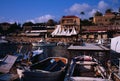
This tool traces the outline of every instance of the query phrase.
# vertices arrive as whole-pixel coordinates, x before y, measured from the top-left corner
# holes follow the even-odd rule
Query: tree
[[[103,14],[101,12],[97,11],[96,12],[94,15],[97,16],[102,16]]]
[[[0,24],[0,33],[2,33],[2,28]]]
[[[9,33],[18,33],[19,30],[20,32],[21,27],[20,29],[20,24],[17,24],[16,21],[13,25],[12,23],[10,27],[8,30]]]
[[[104,12],[107,13],[112,13],[112,9],[108,9]]]
[[[47,22],[47,26],[52,26],[56,25],[56,23],[53,19],[49,19]]]
[[[80,15],[84,15],[86,14],[82,11],[81,13],[80,11]]]
[[[79,13],[82,15],[86,15],[85,14],[83,11]]]
[[[32,26],[35,25],[31,22],[26,22],[22,25],[25,26]]]
[[[84,26],[89,26],[94,24],[90,21],[86,19],[82,20],[81,21],[81,25]]]

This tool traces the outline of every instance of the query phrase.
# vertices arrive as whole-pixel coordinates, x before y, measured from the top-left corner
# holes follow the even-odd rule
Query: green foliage
[[[85,14],[83,11],[79,13],[82,15],[86,15]]]
[[[16,22],[12,24],[8,23],[9,24],[9,28],[7,30],[3,30],[3,28],[5,25],[5,23],[1,23],[3,26],[0,25],[0,33],[4,35],[6,35],[12,33],[17,33],[22,29],[20,25],[21,24],[17,24]]]
[[[108,9],[104,12],[107,13],[112,13],[112,9]]]
[[[22,25],[25,26],[32,26],[35,25],[31,22],[26,22]]]
[[[81,26],[86,26],[95,25],[92,23],[93,22],[86,19],[82,20],[81,21]]]
[[[47,26],[54,26],[58,23],[53,20],[53,19],[49,19],[47,23],[46,22]]]
[[[94,15],[97,16],[102,16],[103,14],[101,12],[97,11],[96,12]]]

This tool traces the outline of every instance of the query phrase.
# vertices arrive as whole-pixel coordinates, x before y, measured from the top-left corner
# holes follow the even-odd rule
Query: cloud
[[[106,3],[106,2],[102,0],[101,2],[101,0],[97,3],[99,4],[94,5],[90,5],[86,3],[80,4],[81,3],[76,3],[72,5],[72,6],[65,10],[65,12],[69,15],[75,15],[83,19],[88,19],[89,17],[93,17],[96,11],[100,11],[100,12],[104,13],[106,9],[110,8],[111,7],[107,4],[109,3]],[[84,12],[85,13],[84,16],[80,14],[80,12]]]
[[[34,19],[28,20],[26,21],[32,21],[30,22],[37,23],[46,22],[50,19],[54,19],[55,17],[49,14],[45,15],[44,15]]]
[[[80,15],[80,12],[84,12],[90,10],[91,7],[87,4],[86,3],[80,4],[76,3],[74,4],[68,9],[66,9],[66,12],[69,13],[74,14],[75,13],[79,13]]]
[[[13,19],[0,16],[0,23],[7,22],[11,24],[15,23],[16,21],[18,24],[18,21]]]
[[[0,22],[4,21],[5,19],[5,17],[0,16]]]
[[[82,4],[76,3],[74,4],[70,7],[71,8],[66,9],[66,13],[67,11],[68,15],[71,15],[72,14],[77,16],[81,18],[82,19],[88,19],[88,18],[93,16],[96,11],[96,9],[92,8],[94,7],[89,5],[89,4],[84,3]],[[86,14],[82,15],[80,14],[80,12],[84,12]]]
[[[89,17],[93,17],[95,13],[97,10],[96,9],[92,9],[89,13],[88,11],[88,15]]]
[[[109,5],[103,1],[100,1],[98,4],[98,9],[102,11],[102,12],[109,8]]]

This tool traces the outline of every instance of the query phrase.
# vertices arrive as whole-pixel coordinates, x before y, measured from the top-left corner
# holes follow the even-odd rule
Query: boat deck
[[[95,72],[93,67],[89,65],[83,65],[85,66],[78,64],[76,64],[76,67],[74,69],[73,76],[77,77],[75,76],[86,77],[96,77]]]

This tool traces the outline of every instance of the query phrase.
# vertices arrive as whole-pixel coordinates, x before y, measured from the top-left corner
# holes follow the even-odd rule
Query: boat
[[[0,44],[4,43],[8,43],[8,41],[1,39],[0,40]]]
[[[64,78],[63,78],[65,74],[65,71],[67,67],[68,60],[66,58],[60,57],[49,57],[43,60],[33,64],[29,67],[31,69],[22,69],[25,71],[18,70],[19,72],[20,77],[22,76],[20,75],[24,75],[22,77],[23,81],[63,81]]]
[[[0,44],[4,43],[8,43],[8,41],[7,41],[5,36],[1,36],[0,39]]]
[[[59,41],[57,44],[57,46],[69,46],[71,44],[68,43]]]
[[[33,41],[32,46],[37,46],[35,47],[44,46],[56,46],[56,43],[52,42],[48,42],[43,39],[39,40],[41,41],[34,42]]]
[[[70,66],[65,77],[64,81],[108,81],[106,78],[106,72],[104,68],[100,65],[96,59],[90,56],[84,55],[80,56],[78,56],[73,58],[71,61]]]
[[[33,58],[35,56],[43,53],[43,49],[40,49],[40,47],[36,50],[34,50],[32,51],[33,55],[32,54]]]
[[[16,73],[12,71],[15,71],[14,66],[15,63],[17,59],[17,57],[13,55],[6,55],[2,60],[1,58],[0,65],[0,81],[13,81],[18,78],[17,75],[18,74],[14,74]]]

